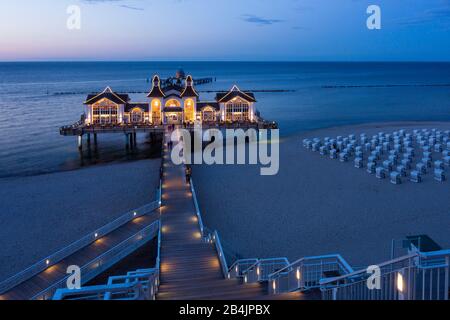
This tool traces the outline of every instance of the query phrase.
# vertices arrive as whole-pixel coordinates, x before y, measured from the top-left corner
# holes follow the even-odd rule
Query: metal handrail
[[[282,269],[270,275],[271,279],[284,272],[287,272],[293,265],[297,265],[303,263],[301,262],[305,262],[315,260],[322,260],[336,258],[348,272],[349,273],[353,273],[354,271],[352,267],[343,259],[341,255],[337,254],[332,254],[330,255],[314,256],[302,258],[294,262]]]
[[[205,229],[204,227],[201,213],[197,198],[193,182],[192,177],[190,180],[190,187],[194,202],[195,209],[198,220],[198,222],[203,239],[204,238],[206,238],[207,234],[205,233]]]
[[[338,254],[331,255],[327,255],[308,257],[302,258],[292,263],[269,275],[267,279],[269,282],[269,292],[275,294],[296,291],[302,291],[321,287],[320,286],[320,281],[326,272],[336,272],[340,274],[345,274],[352,273],[353,270],[347,262]]]
[[[147,214],[155,210],[160,207],[158,201],[155,201],[138,209],[128,212],[110,223],[92,232],[80,239],[63,248],[49,256],[43,259],[22,271],[5,280],[0,283],[0,293],[2,294],[43,271],[67,257],[92,243],[120,227],[136,218]]]
[[[342,276],[323,279],[320,282],[323,299],[330,299],[335,300],[342,299],[351,300],[355,299],[364,300],[415,300],[419,299],[424,300],[437,300],[441,299],[448,300],[449,296],[450,250],[442,250],[433,252],[415,252],[377,265],[380,271],[379,280],[381,287],[376,290],[369,288],[366,283],[371,274],[365,270],[361,270]]]

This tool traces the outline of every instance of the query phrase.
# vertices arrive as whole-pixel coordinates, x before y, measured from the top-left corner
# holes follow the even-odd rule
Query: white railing
[[[327,300],[448,300],[449,296],[449,278],[450,250],[442,250],[428,253],[418,252],[402,257],[393,259],[377,266],[380,268],[379,282],[381,287],[373,289],[369,289],[368,283],[369,277],[373,274],[366,271],[368,270],[362,270],[345,275],[321,280],[322,299]]]
[[[155,300],[158,290],[160,282],[160,257],[161,233],[160,222],[156,221],[152,226],[156,224],[158,231],[158,242],[156,263],[154,268],[150,269],[143,269],[127,273],[127,275],[121,276],[113,276],[109,278],[107,285],[83,287],[79,289],[72,290],[63,288],[57,290],[52,300]]]
[[[108,269],[116,263],[121,260],[156,236],[159,228],[159,221],[156,221],[149,226],[143,229],[131,237],[125,240],[116,246],[91,261],[83,266],[81,266],[81,282],[84,284],[91,280],[101,273]],[[47,300],[51,299],[57,289],[66,288],[69,275],[68,275],[37,294],[30,299],[32,300]]]
[[[53,254],[41,260],[33,265],[9,278],[0,283],[0,294],[4,293],[36,275],[45,270],[78,251],[94,242],[129,222],[141,216],[149,214],[160,207],[161,197],[161,191],[157,190],[157,200],[138,209],[126,213],[110,223],[90,233]]]
[[[298,260],[275,272],[269,275],[268,279],[269,283],[269,293],[276,294],[297,291],[302,291],[321,287],[320,286],[320,280],[325,277],[327,273],[341,275],[352,273],[353,270],[347,262],[338,254],[331,255],[327,255],[311,257],[306,257]]]
[[[242,271],[244,283],[264,282],[269,280],[269,276],[274,273],[288,266],[289,262],[287,258],[271,258],[267,259],[261,259],[256,263],[243,272]]]
[[[201,213],[197,198],[193,182],[192,177],[190,180],[190,187],[193,199],[196,212],[196,215],[198,219],[198,223],[200,228],[200,232],[201,232],[203,238],[207,238],[208,237],[208,233],[206,231],[204,227]]]
[[[204,241],[214,244],[219,260],[224,278],[228,278],[228,265],[226,259],[225,253],[221,244],[220,238],[218,232],[219,231],[211,231],[204,226],[200,208],[196,194],[193,182],[191,177],[190,182],[190,186],[195,208],[199,226],[202,237]]]

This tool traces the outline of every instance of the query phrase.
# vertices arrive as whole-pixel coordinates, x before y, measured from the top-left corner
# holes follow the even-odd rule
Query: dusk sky
[[[409,60],[450,61],[450,0],[226,0],[1,0],[0,5],[0,61],[30,60],[308,60],[342,60],[346,61],[365,60]],[[382,12],[382,30],[368,30],[366,26],[367,15],[366,10],[370,4],[380,5]],[[70,30],[65,26],[69,15],[66,9],[71,5],[78,5],[81,9],[81,30]]]

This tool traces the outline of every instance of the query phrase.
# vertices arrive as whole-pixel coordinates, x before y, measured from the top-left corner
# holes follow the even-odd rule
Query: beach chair
[[[437,169],[444,169],[444,165],[443,161],[438,160],[434,162],[434,168]]]
[[[372,145],[369,143],[365,143],[364,147],[365,145],[365,151],[370,152],[372,149]]]
[[[427,151],[425,152],[423,152],[423,158],[428,158],[432,160],[432,153]]]
[[[418,183],[422,182],[422,180],[421,173],[418,171],[412,171],[410,174],[410,181],[415,182],[413,183]]]
[[[403,159],[407,159],[412,161],[413,157],[410,153],[404,153],[403,155]]]
[[[434,172],[434,179],[437,181],[441,182],[445,181],[445,175],[444,170],[440,169],[435,169]]]
[[[390,182],[393,184],[401,184],[401,176],[399,172],[394,171],[390,173]]]
[[[355,157],[354,164],[355,168],[363,168],[363,159],[359,157],[357,157],[356,159]]]
[[[406,177],[407,173],[406,169],[403,165],[399,165],[398,167],[397,165],[396,171],[399,172],[402,177]]]
[[[362,152],[363,150],[364,149],[360,146],[356,146],[355,148],[355,152]]]
[[[308,141],[306,145],[306,148],[310,150],[312,149],[312,145],[313,145],[312,141]]]
[[[421,161],[423,163],[427,166],[425,167],[431,168],[432,164],[432,160],[429,158],[422,158]]]
[[[367,172],[371,174],[374,174],[376,169],[376,163],[372,162],[369,162],[367,165]]]
[[[380,179],[385,179],[386,177],[386,175],[385,168],[381,167],[377,167],[376,170],[376,177]]]
[[[328,147],[326,146],[321,146],[319,149],[321,155],[327,155],[328,153]]]
[[[407,147],[406,149],[406,153],[411,154],[413,157],[415,154],[414,148],[411,147]]]
[[[420,172],[422,174],[426,174],[427,172],[427,168],[426,164],[422,163],[418,163],[416,166],[416,170]]]
[[[445,158],[445,157],[450,156],[450,150],[444,150],[442,153],[442,157]]]
[[[398,156],[396,155],[389,155],[388,160],[394,164],[394,165],[397,164],[398,158]]]
[[[319,152],[320,144],[316,142],[312,144],[312,151],[317,152],[318,150]]]
[[[401,165],[403,165],[406,169],[410,169],[411,167],[412,161],[408,159],[404,159],[402,160],[401,161]]]
[[[376,165],[377,161],[377,157],[373,156],[369,156],[368,158],[368,162],[375,163]]]
[[[404,148],[409,149],[407,148],[411,148],[413,144],[412,145],[412,141],[408,140],[406,141],[404,141],[403,146],[404,144]]]
[[[381,146],[376,146],[375,149],[376,152],[378,152],[378,154],[383,154],[383,147]]]
[[[393,164],[390,160],[387,160],[383,161],[383,166],[388,172],[392,171],[393,165]]]
[[[375,150],[371,152],[371,156],[374,157],[375,157],[376,160],[379,160],[380,159],[380,155],[379,152],[378,152]]]
[[[427,152],[431,152],[431,147],[427,145],[425,145],[422,147],[423,153]]]
[[[402,145],[397,143],[398,144],[394,144],[394,150],[398,152],[398,153],[402,152],[403,149]]]
[[[337,150],[335,149],[331,149],[330,152],[330,159],[337,159]]]
[[[393,141],[392,140],[392,135],[390,134],[385,134],[385,138],[387,142]]]
[[[339,156],[340,163],[341,162],[348,162],[349,157],[347,153],[341,153]]]
[[[389,155],[394,155],[398,156],[399,154],[400,153],[396,150],[390,150],[389,153]]]
[[[355,157],[363,158],[364,154],[362,151],[357,151],[359,152],[355,152]]]
[[[446,147],[447,150],[450,150],[450,142],[447,142]]]
[[[430,137],[428,141],[430,146],[434,146],[436,143],[436,138],[434,137]]]
[[[383,150],[386,151],[386,152],[390,150],[390,143],[388,142],[384,142],[383,145]]]
[[[447,156],[443,158],[444,163],[446,166],[450,166],[450,156]]]
[[[303,146],[306,147],[307,147],[308,143],[310,140],[308,139],[304,139],[303,142]]]

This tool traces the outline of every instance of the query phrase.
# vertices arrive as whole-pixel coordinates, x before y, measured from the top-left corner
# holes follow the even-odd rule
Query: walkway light
[[[272,288],[275,293],[276,287],[276,282],[274,279],[272,283]]]
[[[260,274],[260,267],[258,266],[256,270],[258,277]]]
[[[245,275],[244,280],[245,283],[247,283],[248,279],[247,280],[247,275]]]
[[[50,260],[47,259],[46,262],[47,267],[50,263]]]
[[[299,282],[301,279],[301,277],[300,268],[297,268],[296,273],[296,278]]]
[[[398,273],[397,274],[397,290],[401,293],[403,293],[404,289],[404,281],[403,276],[400,272]]]
[[[98,237],[98,233],[95,233],[94,237],[97,238]]]
[[[133,215],[135,218],[137,216],[137,212],[134,212]]]

